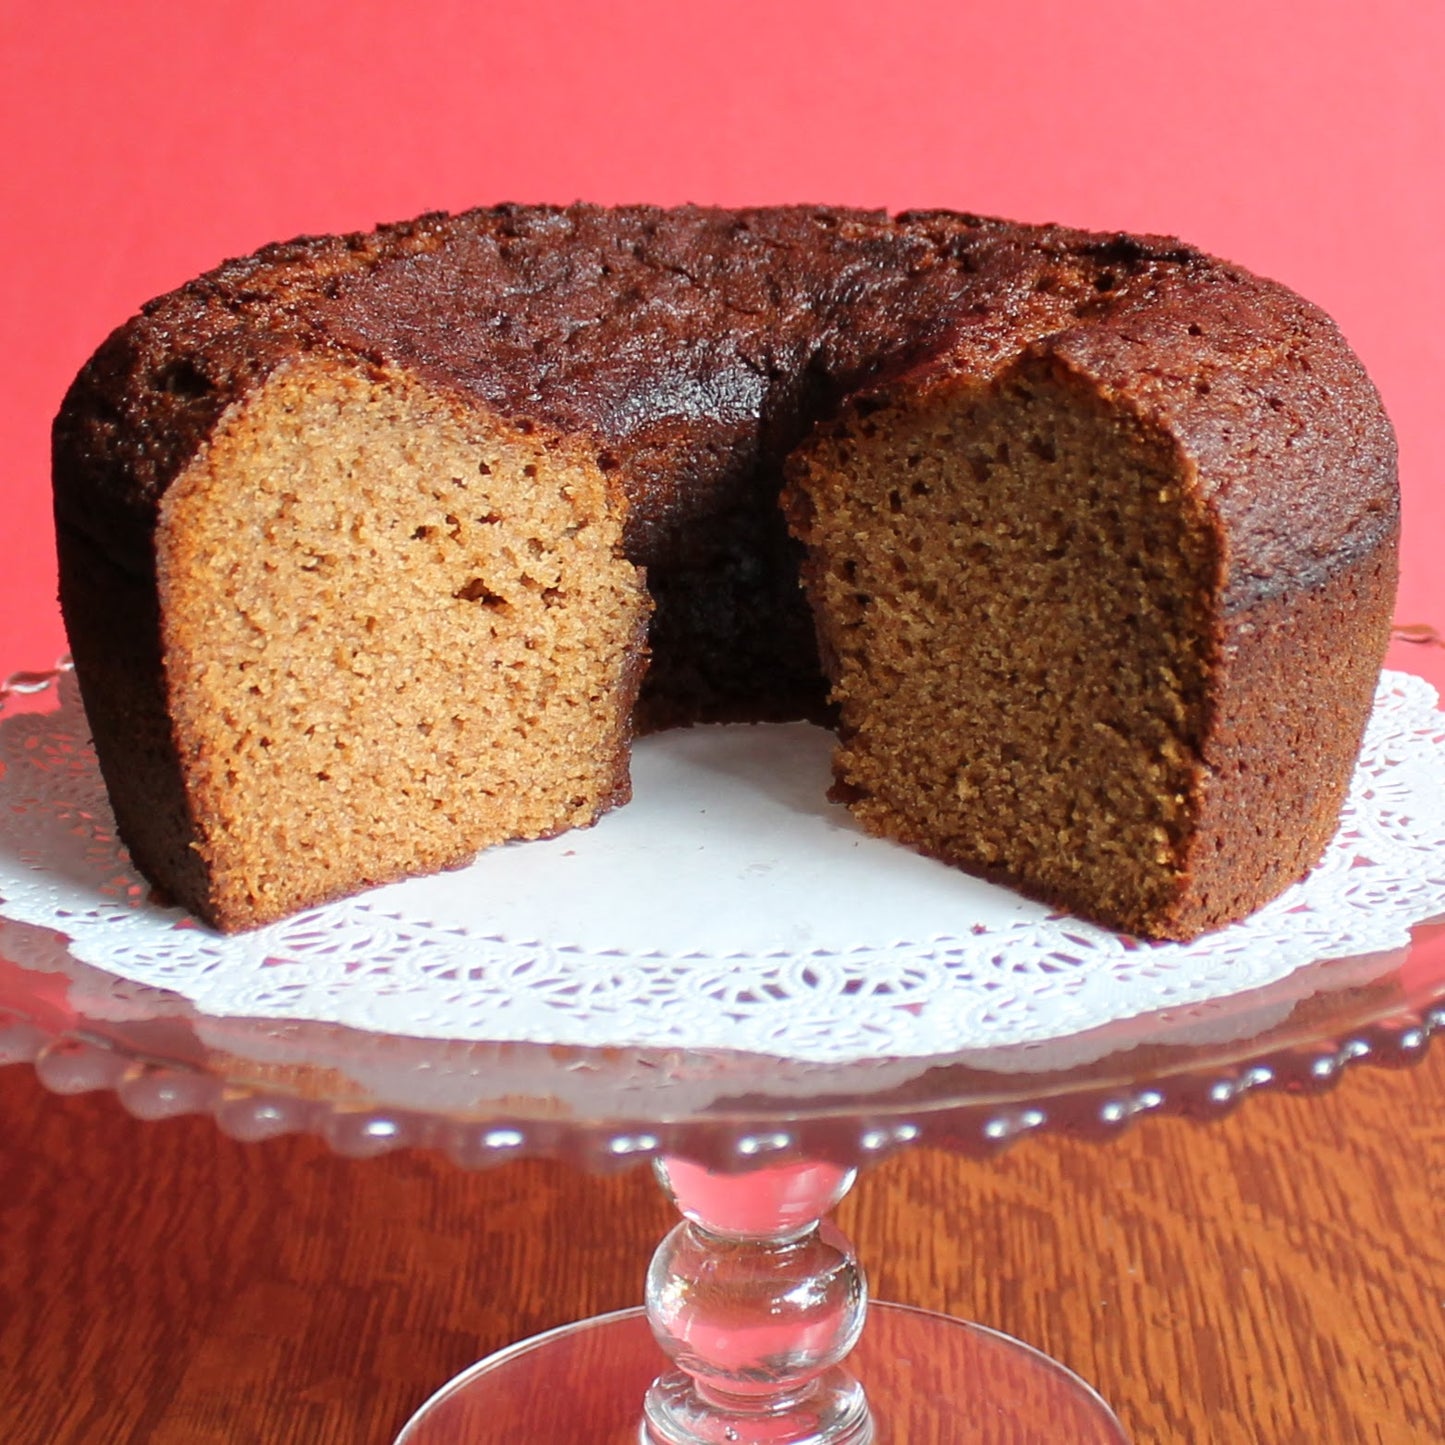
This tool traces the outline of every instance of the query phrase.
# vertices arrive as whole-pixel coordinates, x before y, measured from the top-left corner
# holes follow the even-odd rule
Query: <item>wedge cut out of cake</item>
[[[1393,608],[1399,516],[1393,434],[1374,387],[1330,318],[1286,288],[1168,238],[1089,233],[936,211],[890,215],[814,206],[732,210],[502,206],[266,247],[156,299],[103,343],[69,390],[54,427],[54,481],[62,602],[83,699],[122,838],[158,888],[222,931],[244,930],[377,884],[457,864],[490,845],[583,827],[628,798],[628,743],[636,732],[704,721],[814,718],[837,726],[834,794],[870,830],[1108,926],[1149,937],[1186,938],[1245,916],[1311,869],[1333,834],[1371,703]]]

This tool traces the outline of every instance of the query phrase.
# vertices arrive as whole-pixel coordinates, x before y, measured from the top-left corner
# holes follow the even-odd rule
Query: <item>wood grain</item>
[[[310,1137],[243,1145],[226,1140],[206,1118],[138,1124],[110,1096],[50,1097],[25,1066],[0,1069],[0,1438],[13,1445],[386,1445],[409,1413],[454,1371],[507,1342],[573,1318],[638,1302],[646,1256],[672,1219],[647,1171],[599,1179],[558,1164],[525,1162],[474,1175],[417,1152],[361,1163],[338,1159]],[[1107,1145],[1036,1139],[985,1165],[919,1149],[866,1175],[838,1215],[859,1245],[877,1295],[965,1315],[1026,1339],[1075,1368],[1111,1401],[1139,1445],[1436,1445],[1445,1438],[1445,1053],[1439,1043],[1422,1066],[1401,1073],[1356,1069],[1335,1093],[1319,1098],[1260,1097],[1212,1125],[1153,1119]]]

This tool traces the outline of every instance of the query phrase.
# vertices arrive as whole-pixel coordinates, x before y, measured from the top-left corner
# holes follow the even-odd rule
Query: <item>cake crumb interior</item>
[[[366,884],[456,864],[497,841],[539,837],[588,823],[627,795],[625,747],[647,605],[636,570],[620,557],[621,510],[605,477],[588,455],[451,402],[407,375],[316,360],[286,368],[244,403],[165,498],[158,537],[167,681],[202,851],[215,877],[213,907],[243,928]]]
[[[794,527],[813,550],[809,576],[841,720],[835,791],[868,828],[978,872],[1014,876],[1028,892],[1133,931],[1164,932],[1182,887],[1183,849],[1198,802],[1209,649],[1218,558],[1201,504],[1171,442],[1069,376],[1041,365],[1020,367],[995,384],[912,403],[860,408],[799,458],[792,500]]]

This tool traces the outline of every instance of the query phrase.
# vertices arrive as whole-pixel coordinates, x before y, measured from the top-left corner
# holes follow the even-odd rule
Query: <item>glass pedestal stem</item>
[[[868,1310],[864,1280],[852,1247],[824,1217],[854,1183],[855,1170],[811,1161],[726,1175],[672,1157],[656,1166],[660,1179],[685,1218],[658,1247],[647,1275],[646,1306],[557,1328],[494,1354],[457,1377],[427,1402],[397,1438],[400,1445],[737,1445],[921,1445],[1128,1445],[1127,1436],[1099,1397],[1077,1377],[1027,1346],[978,1325],[885,1302]],[[858,1374],[868,1381],[869,1401],[844,1362],[855,1345]],[[659,1343],[674,1367],[658,1378]]]
[[[857,1171],[814,1160],[726,1175],[671,1157],[656,1163],[657,1177],[684,1217],[657,1248],[647,1276],[646,1314],[656,1340],[676,1367],[655,1381],[645,1399],[645,1439],[654,1445],[862,1445],[873,1437],[863,1389],[841,1364],[861,1336],[866,1310],[866,1283],[852,1246],[825,1217],[851,1187]]]

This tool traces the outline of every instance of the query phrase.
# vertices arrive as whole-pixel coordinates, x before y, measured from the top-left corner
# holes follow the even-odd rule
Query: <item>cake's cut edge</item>
[[[629,796],[626,743],[645,656],[646,596],[636,569],[619,554],[625,504],[585,444],[500,420],[397,371],[320,354],[285,364],[234,405],[163,497],[155,535],[156,607],[111,620],[108,652],[151,651],[160,657],[164,697],[133,697],[122,715],[97,698],[96,734],[141,723],[150,778],[140,797],[124,778],[114,790],[120,832],[144,870],[175,879],[177,899],[224,932],[250,928],[369,886],[457,865],[489,845],[584,826]],[[70,602],[93,615],[92,582],[68,567]]]
[[[1387,524],[1358,559],[1243,608],[1230,608],[1232,560],[1188,444],[1154,412],[1040,347],[985,381],[946,380],[860,398],[794,457],[786,500],[794,532],[809,550],[804,572],[840,717],[834,793],[870,831],[1126,933],[1183,940],[1252,911],[1309,871],[1333,834],[1383,656],[1394,584],[1395,533]]]

